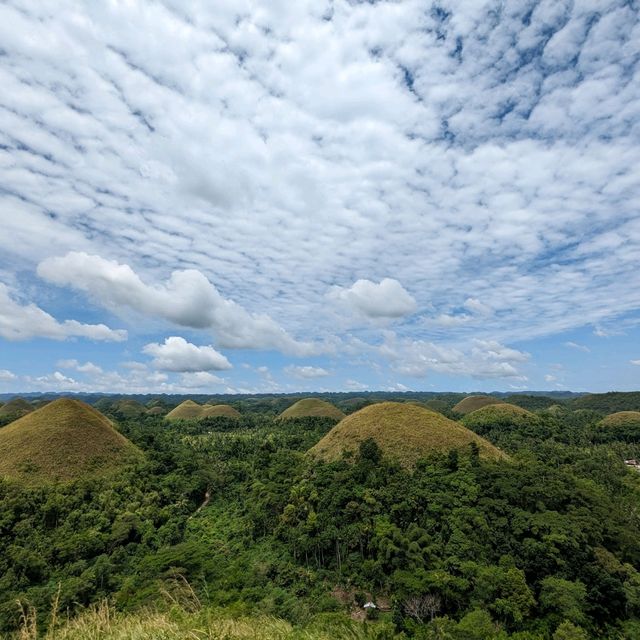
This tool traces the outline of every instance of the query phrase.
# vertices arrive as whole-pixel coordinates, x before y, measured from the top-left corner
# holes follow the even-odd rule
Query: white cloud
[[[346,389],[354,391],[362,391],[369,390],[369,385],[356,380],[351,379],[347,379],[344,385]]]
[[[81,365],[76,359],[64,359],[58,361],[56,364],[57,367],[65,369],[72,369],[82,373],[95,376],[103,373],[103,369],[99,366],[93,363],[88,361]]]
[[[564,346],[587,353],[590,353],[590,349],[587,346],[576,343],[571,341],[564,342]]]
[[[53,13],[48,3],[17,1],[0,5],[0,37],[3,53],[0,123],[0,183],[11,186],[0,194],[3,223],[0,252],[10,276],[26,273],[42,259],[72,251],[108,256],[115,261],[68,263],[88,271],[86,281],[74,270],[69,278],[110,308],[213,332],[216,347],[256,347],[307,356],[311,340],[350,339],[325,294],[330,283],[341,283],[348,304],[351,282],[363,276],[374,286],[390,273],[408,288],[415,303],[392,309],[399,333],[409,340],[470,353],[474,338],[511,344],[588,325],[606,328],[640,309],[640,238],[637,124],[640,119],[637,49],[638,17],[626,0],[611,0],[594,10],[591,3],[508,4],[504,12],[485,2],[440,3],[444,11],[425,11],[422,2],[276,3],[129,3],[74,3],[62,0]],[[355,317],[342,321],[362,342],[378,343],[368,318],[384,320],[390,308],[355,295]],[[29,338],[32,322],[14,321],[0,335]],[[51,319],[46,334],[67,337],[79,328]],[[428,311],[433,321],[414,322],[408,308]],[[68,281],[58,268],[56,281]]]
[[[285,373],[296,378],[313,379],[329,376],[330,372],[321,367],[316,367],[307,365],[303,366],[290,365],[284,368]]]
[[[638,360],[630,360],[630,363],[633,365],[640,366],[640,359],[636,359]]]
[[[491,315],[493,312],[492,308],[486,304],[476,298],[468,298],[463,305],[467,310],[473,313],[483,315]]]
[[[166,282],[158,285],[146,285],[129,266],[82,252],[71,252],[61,257],[48,258],[38,265],[38,275],[49,282],[85,292],[102,305],[116,312],[127,308],[146,316],[165,319],[177,325],[199,329],[209,329],[213,331],[220,346],[230,348],[252,348],[267,349],[272,348],[295,354],[311,353],[314,348],[308,343],[299,343],[294,340],[266,314],[251,314],[233,301],[225,299],[211,282],[199,271],[193,269],[174,271]]]
[[[152,343],[143,346],[142,352],[154,358],[152,363],[156,368],[167,371],[182,372],[202,372],[214,370],[225,370],[233,367],[225,356],[217,351],[211,346],[198,346],[188,342],[183,337],[173,336],[165,339],[164,344]]]
[[[17,376],[12,372],[6,369],[0,369],[0,381],[6,382],[8,381],[12,381],[17,379]]]
[[[59,340],[75,337],[81,337],[98,341],[123,341],[127,339],[127,332],[123,330],[113,330],[103,324],[84,324],[74,320],[57,321],[54,317],[33,303],[21,304],[13,298],[9,289],[6,285],[0,282],[0,336],[8,340],[14,341],[25,340],[38,337]]]
[[[431,342],[421,340],[399,339],[392,333],[388,333],[384,342],[379,348],[379,353],[390,361],[394,371],[411,377],[425,377],[430,372],[460,376],[469,376],[475,378],[514,378],[523,380],[527,378],[517,367],[529,360],[529,354],[509,348],[495,341],[474,340],[470,349],[466,350],[458,347],[438,345]]]
[[[553,382],[557,381],[557,377],[551,374],[548,374],[544,376],[544,380],[547,382]]]
[[[220,385],[226,383],[223,379],[206,371],[197,371],[193,372],[185,372],[180,377],[180,384],[185,387],[193,389],[207,389],[213,386]]]
[[[334,286],[329,294],[330,298],[345,302],[355,310],[372,319],[385,318],[399,318],[415,312],[416,306],[416,301],[396,279],[384,278],[378,283],[365,279],[358,280],[349,288]]]

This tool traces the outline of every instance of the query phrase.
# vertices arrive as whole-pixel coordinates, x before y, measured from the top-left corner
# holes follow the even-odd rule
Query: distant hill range
[[[123,414],[135,415],[155,405],[165,407],[168,412],[182,403],[188,398],[199,404],[230,404],[242,413],[270,413],[276,417],[299,400],[314,398],[330,403],[345,413],[349,414],[371,404],[389,401],[427,403],[434,400],[438,401],[438,410],[451,410],[463,400],[471,396],[493,397],[500,401],[512,404],[531,411],[546,409],[554,405],[563,406],[570,410],[584,409],[597,411],[606,414],[622,411],[640,411],[640,391],[628,392],[613,392],[592,394],[567,391],[526,391],[509,393],[503,392],[470,392],[466,393],[448,392],[360,392],[299,393],[291,394],[192,394],[188,396],[177,394],[95,394],[81,393],[77,394],[37,393],[0,393],[0,402],[7,402],[17,397],[23,398],[35,408],[44,400],[50,401],[67,395],[107,411],[109,407]]]

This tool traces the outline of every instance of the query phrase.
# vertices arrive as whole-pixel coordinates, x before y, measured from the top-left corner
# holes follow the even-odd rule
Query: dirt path
[[[211,497],[211,493],[209,489],[207,489],[205,493],[204,499],[200,506],[197,509],[189,518],[190,519],[197,515],[197,514],[209,504]]]

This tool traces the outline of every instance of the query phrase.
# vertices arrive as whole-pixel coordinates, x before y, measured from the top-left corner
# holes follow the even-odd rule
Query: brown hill
[[[375,440],[385,456],[398,461],[404,466],[413,466],[418,459],[425,457],[434,452],[447,452],[453,449],[468,449],[472,442],[478,446],[480,457],[495,460],[508,458],[504,453],[487,441],[463,426],[437,413],[413,404],[392,402],[383,402],[366,407],[342,420],[310,450],[311,455],[326,461],[338,460],[344,452],[357,453],[360,443],[371,438]]]
[[[475,395],[473,396],[468,396],[456,404],[453,408],[453,412],[460,414],[465,415],[483,407],[494,404],[500,404],[504,401],[492,396],[482,395]]]
[[[300,400],[285,410],[279,415],[279,419],[285,420],[290,419],[306,417],[328,417],[336,420],[340,420],[344,418],[345,414],[329,402],[316,398],[309,398]]]
[[[241,414],[234,408],[229,405],[223,404],[219,404],[217,405],[204,405],[203,409],[200,416],[201,418],[212,417],[225,417],[235,419],[241,418]]]
[[[611,428],[640,427],[640,411],[620,411],[607,416],[599,423],[604,427]]]
[[[183,419],[196,419],[200,417],[203,407],[197,403],[191,400],[185,400],[166,415],[166,419],[172,420]]]
[[[539,422],[539,418],[531,412],[518,406],[506,403],[487,405],[483,407],[465,415],[461,421],[464,425],[475,431],[494,426],[508,426],[513,425],[518,426],[526,424],[533,424]]]
[[[74,399],[60,398],[0,429],[0,475],[29,482],[70,480],[85,476],[103,475],[143,455],[136,447],[114,428],[113,424],[103,415],[91,406]]]

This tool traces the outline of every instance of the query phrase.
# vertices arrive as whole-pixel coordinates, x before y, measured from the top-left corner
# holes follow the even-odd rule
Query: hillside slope
[[[50,481],[75,479],[87,475],[101,475],[141,455],[140,451],[133,444],[117,431],[107,418],[92,407],[78,400],[61,398],[17,420],[0,430],[0,476],[31,481]]]
[[[344,418],[345,414],[332,404],[324,400],[317,398],[309,398],[300,400],[282,412],[279,416],[280,419],[289,419],[307,417],[328,417],[336,420],[340,420]]]
[[[480,457],[488,459],[506,459],[506,455],[490,443],[465,427],[437,413],[416,405],[405,403],[385,402],[366,407],[342,420],[310,450],[311,455],[330,462],[339,459],[344,451],[357,453],[360,443],[370,438],[374,439],[384,454],[406,466],[411,466],[419,459],[435,452],[447,452],[453,449],[468,449],[472,442],[478,446]]]

